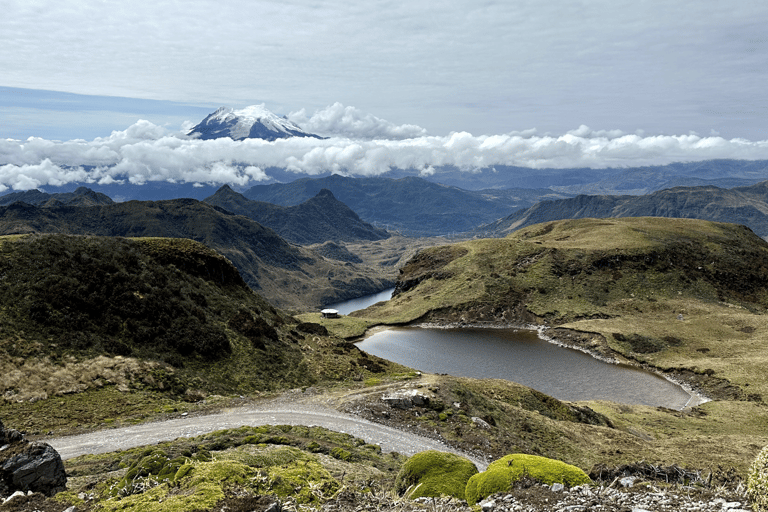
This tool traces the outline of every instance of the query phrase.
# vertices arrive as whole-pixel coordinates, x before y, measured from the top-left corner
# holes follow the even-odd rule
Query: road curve
[[[105,430],[84,434],[46,440],[61,456],[64,460],[86,454],[96,454],[120,450],[172,440],[181,437],[192,437],[218,430],[248,426],[273,425],[294,425],[317,426],[352,435],[369,443],[380,445],[384,452],[394,451],[409,456],[422,451],[431,449],[457,453],[472,460],[482,472],[487,466],[487,461],[457,451],[438,441],[406,432],[334,410],[317,406],[303,407],[297,404],[284,408],[272,404],[267,408],[248,406],[229,409],[220,413],[201,416],[189,416],[163,421]]]

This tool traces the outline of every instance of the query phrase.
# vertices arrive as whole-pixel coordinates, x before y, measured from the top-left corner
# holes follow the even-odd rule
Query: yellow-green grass
[[[764,426],[768,411],[763,399],[768,399],[768,324],[766,287],[757,286],[763,278],[768,246],[747,229],[739,226],[686,219],[637,218],[564,221],[531,226],[502,239],[469,241],[422,251],[420,266],[415,259],[404,268],[403,280],[420,278],[421,282],[388,302],[359,312],[355,316],[385,324],[402,324],[422,319],[495,323],[533,322],[601,335],[617,359],[644,363],[658,369],[694,373],[705,392],[727,387],[741,400],[708,402],[690,413],[604,403],[589,403],[592,408],[610,417],[622,435],[610,429],[563,424],[556,427],[575,440],[581,435],[593,449],[576,441],[571,455],[559,448],[552,452],[584,468],[601,459],[611,462],[643,460],[701,468],[729,465],[745,476],[748,465],[768,440]],[[650,342],[650,349],[631,343],[633,336]],[[528,314],[515,316],[522,308]]]
[[[634,310],[634,314],[605,319],[590,319],[567,323],[563,327],[602,334],[609,342],[611,348],[627,357],[664,369],[689,368],[728,380],[743,390],[747,394],[758,394],[768,399],[768,374],[764,370],[768,365],[768,315],[753,312],[745,308],[725,303],[703,302],[690,299],[662,300],[652,303],[627,299],[625,306]],[[674,338],[674,343],[657,352],[643,354],[632,352],[630,347],[615,339],[614,333],[637,333],[659,340]]]
[[[81,392],[52,397],[43,400],[18,402],[0,401],[0,418],[7,427],[22,431],[31,436],[50,434],[58,436],[166,418],[174,415],[197,410],[208,410],[227,405],[229,401],[226,397],[208,397],[205,403],[192,403],[170,397],[162,393],[137,391],[121,392],[113,384]]]
[[[592,409],[609,417],[618,430],[635,436],[637,444],[634,450],[618,445],[596,443],[595,455],[602,455],[606,460],[649,461],[664,465],[676,464],[687,467],[714,471],[720,468],[734,468],[742,477],[746,476],[747,468],[761,447],[768,443],[768,433],[764,427],[768,411],[763,404],[739,401],[712,401],[697,407],[693,412],[684,413],[646,406],[630,406],[606,402],[588,402]]]

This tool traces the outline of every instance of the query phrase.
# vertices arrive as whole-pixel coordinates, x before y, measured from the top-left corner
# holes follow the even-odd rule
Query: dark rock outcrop
[[[27,441],[19,431],[11,429],[5,429],[0,421],[0,496],[8,496],[17,491],[30,491],[37,492],[50,496],[66,489],[67,477],[61,457],[48,443]]]

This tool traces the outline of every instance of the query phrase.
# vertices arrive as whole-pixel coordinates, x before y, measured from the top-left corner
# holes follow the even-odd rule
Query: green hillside
[[[0,236],[0,402],[0,415],[7,424],[21,426],[34,433],[37,424],[56,428],[56,417],[62,417],[62,430],[73,422],[87,425],[132,412],[124,404],[161,400],[197,402],[210,395],[226,395],[278,390],[356,378],[359,382],[375,374],[380,377],[391,365],[371,362],[355,346],[327,335],[319,325],[304,324],[274,308],[247,286],[231,262],[200,243],[185,239],[100,237],[56,235]],[[61,397],[78,405],[58,411]],[[120,413],[113,402],[122,392]],[[356,365],[361,356],[365,364]]]
[[[711,401],[682,412],[602,402],[588,402],[591,409],[610,418],[617,432],[632,434],[633,448],[614,438],[609,442],[594,431],[576,434],[594,445],[592,454],[602,458],[674,462],[691,467],[737,467],[741,472],[768,440],[764,427],[767,417],[768,378],[764,369],[768,366],[768,244],[744,226],[686,219],[624,218],[558,221],[530,226],[502,239],[481,239],[421,250],[402,270],[393,299],[352,314],[360,325],[432,322],[451,325],[540,326],[545,334],[561,342],[613,360],[652,369],[704,393]],[[513,436],[514,428],[502,435]]]
[[[571,198],[540,202],[528,208],[519,210],[490,224],[478,228],[475,233],[483,237],[503,237],[513,231],[539,223],[565,219],[651,216],[673,218],[690,218],[731,223],[743,224],[763,238],[768,237],[768,182],[764,181],[753,185],[728,189],[714,186],[691,186],[670,188],[643,195],[581,195]]]
[[[621,219],[585,219],[554,222],[527,227],[503,239],[483,239],[423,250],[404,267],[391,302],[355,314],[371,322],[392,323],[431,321],[454,323],[535,324],[591,333],[586,348],[610,357],[640,361],[672,371],[714,372],[736,385],[727,392],[742,397],[753,395],[768,396],[768,382],[757,369],[767,360],[763,350],[768,334],[768,244],[743,226],[685,219],[629,218]],[[714,379],[709,379],[710,392],[716,393]],[[735,348],[741,352],[738,360],[731,357]]]

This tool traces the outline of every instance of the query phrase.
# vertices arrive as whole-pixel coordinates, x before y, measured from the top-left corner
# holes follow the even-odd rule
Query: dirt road
[[[335,431],[350,434],[371,443],[380,445],[384,452],[396,451],[408,456],[429,449],[457,452],[438,441],[374,423],[358,417],[342,413],[336,410],[314,404],[293,403],[283,407],[273,401],[262,405],[253,405],[229,409],[217,414],[184,417],[163,421],[100,431],[79,435],[47,440],[65,460],[85,454],[103,453],[171,440],[181,437],[193,437],[217,430],[244,426],[275,425],[285,424],[290,425],[319,426]],[[488,465],[486,461],[460,454],[469,458],[482,470]]]

